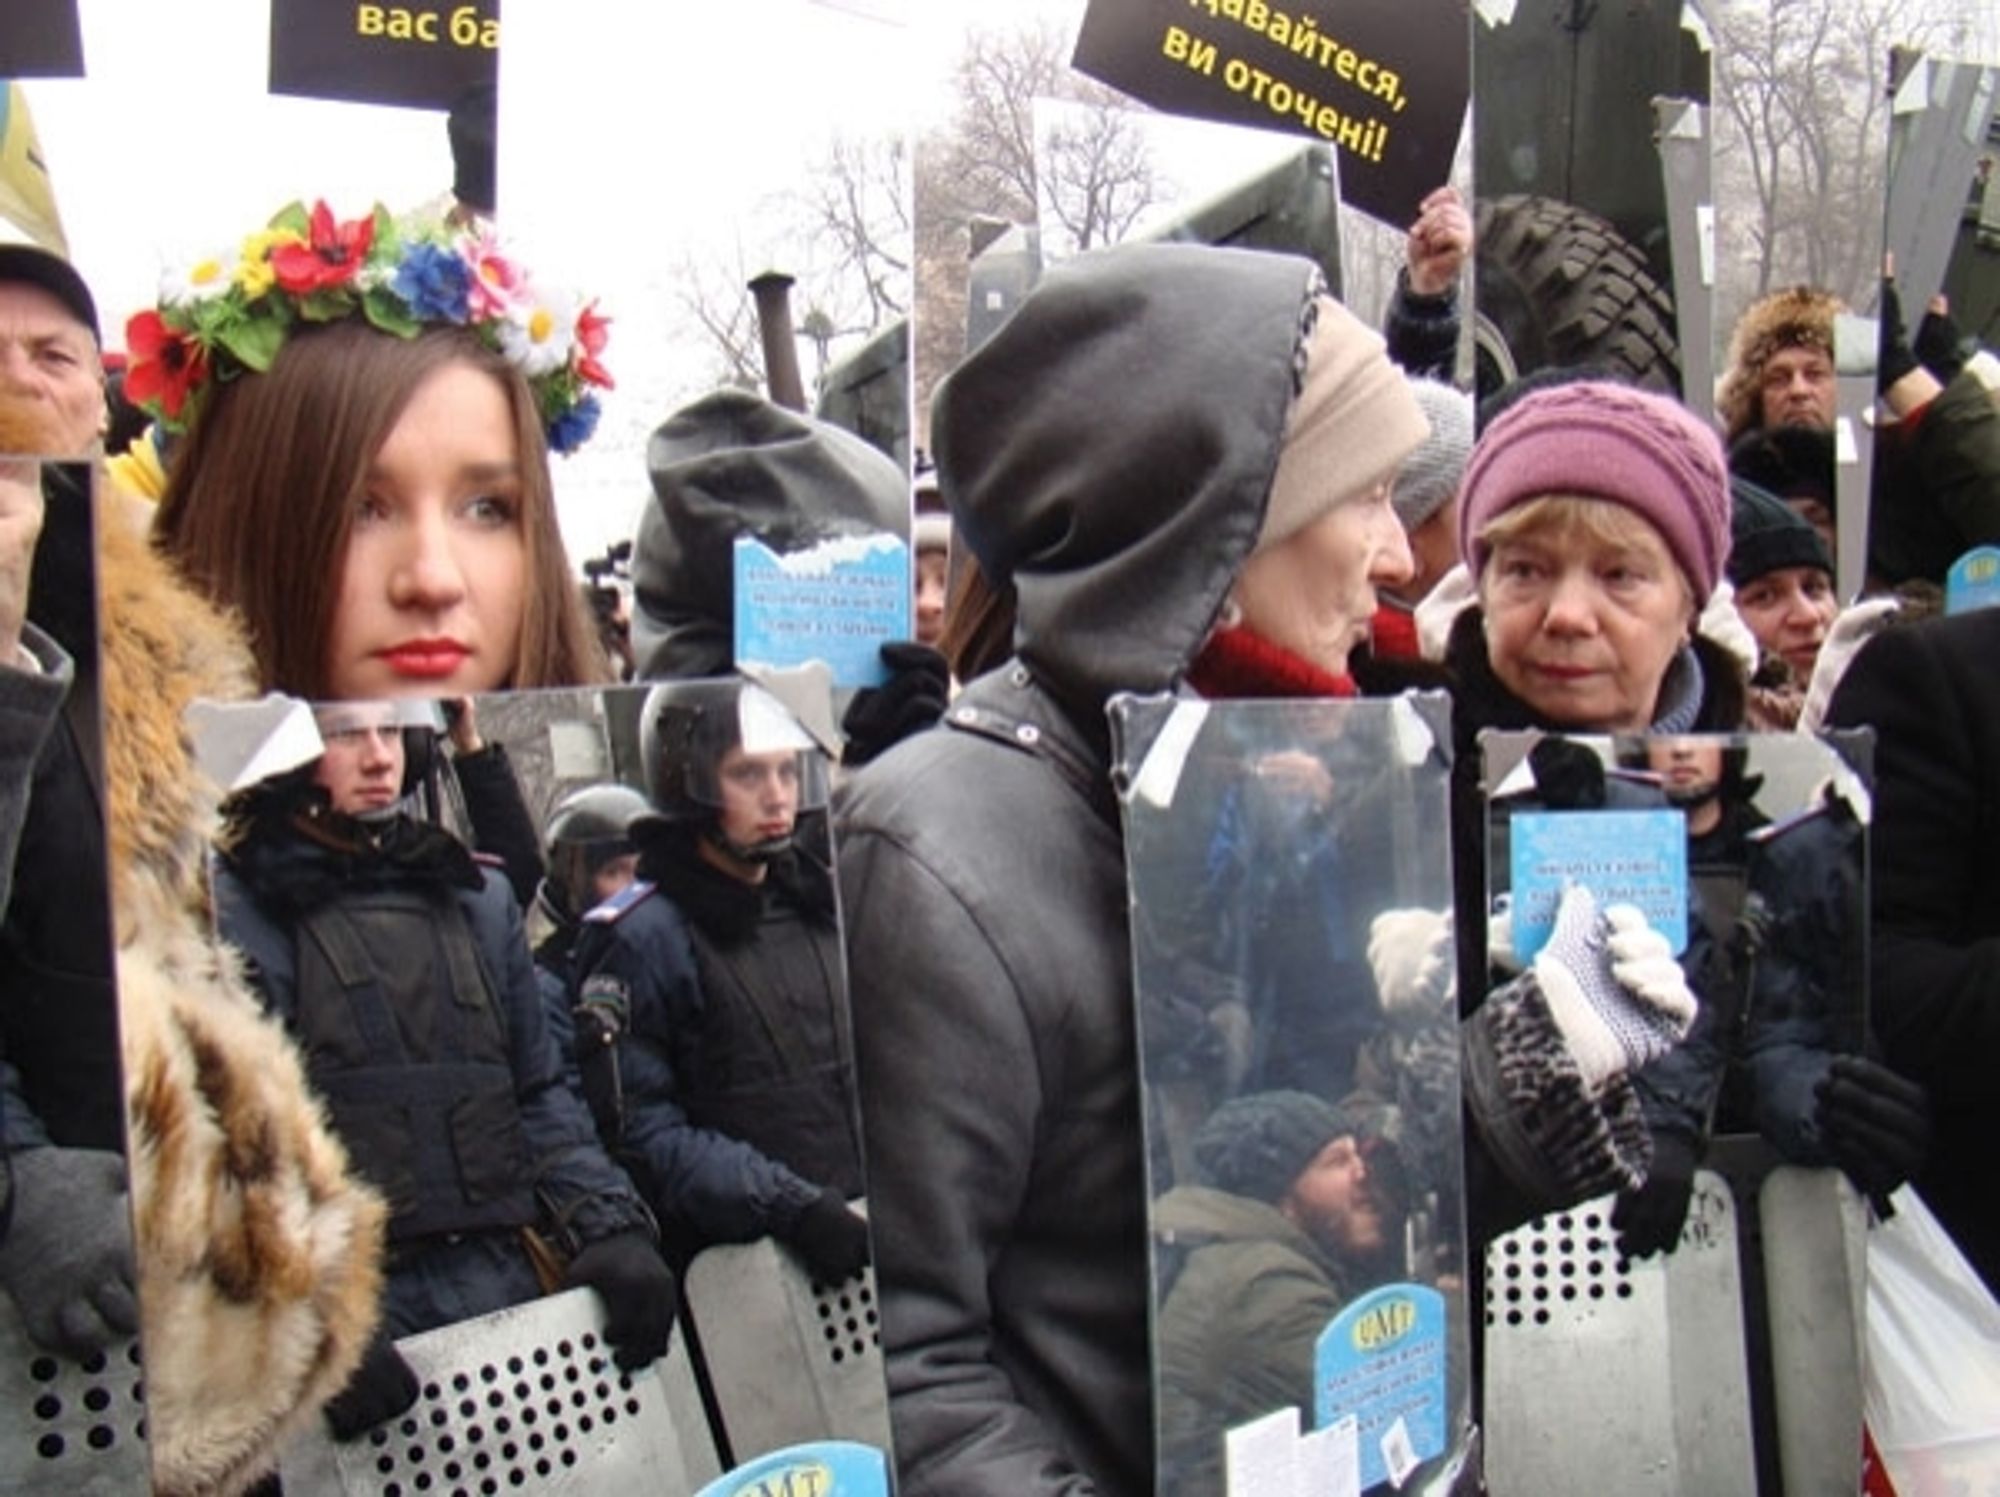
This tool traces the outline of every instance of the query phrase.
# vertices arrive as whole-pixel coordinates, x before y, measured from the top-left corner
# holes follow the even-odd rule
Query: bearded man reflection
[[[1378,1188],[1374,1175],[1388,1142],[1368,1137],[1352,1116],[1320,1098],[1298,1091],[1273,1091],[1241,1096],[1218,1107],[1195,1134],[1192,1147],[1202,1183],[1178,1186],[1155,1203],[1163,1295],[1157,1334],[1162,1491],[1176,1497],[1222,1497],[1224,1432],[1290,1402],[1300,1407],[1302,1426],[1312,1422],[1314,1345],[1352,1296],[1375,1282],[1393,1232],[1390,1192]]]

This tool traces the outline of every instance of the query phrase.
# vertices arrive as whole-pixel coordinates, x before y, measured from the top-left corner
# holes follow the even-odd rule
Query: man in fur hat
[[[1889,588],[1914,579],[1941,584],[1952,562],[1974,546],[2000,541],[2000,413],[1975,375],[1964,370],[1945,383],[1917,360],[1904,325],[1893,279],[1884,278],[1877,379],[1887,417],[1877,435],[1867,570],[1871,587]],[[1756,432],[1832,432],[1837,416],[1833,323],[1846,307],[1829,292],[1797,285],[1770,294],[1751,304],[1733,331],[1727,368],[1717,388],[1717,407],[1733,452],[1755,448],[1742,440]]]
[[[1718,388],[1717,407],[1724,424],[1726,440],[1732,444],[1752,430],[1785,427],[1831,430],[1837,416],[1837,391],[1834,358],[1834,318],[1846,308],[1833,294],[1801,284],[1768,294],[1751,305],[1733,329],[1727,366]]]

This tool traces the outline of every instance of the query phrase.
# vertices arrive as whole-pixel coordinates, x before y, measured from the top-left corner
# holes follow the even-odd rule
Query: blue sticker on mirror
[[[1635,904],[1678,956],[1688,941],[1687,819],[1679,809],[1640,811],[1519,812],[1509,821],[1512,904],[1512,949],[1523,965],[1541,949],[1553,931],[1556,910],[1567,883],[1582,884],[1593,893],[1600,909],[1615,904]]]
[[[1315,1351],[1315,1428],[1324,1429],[1350,1416],[1358,1423],[1360,1490],[1365,1491],[1389,1480],[1399,1487],[1418,1463],[1443,1453],[1446,1443],[1446,1314],[1443,1294],[1419,1284],[1390,1284],[1364,1294],[1335,1318],[1319,1336]]]
[[[2000,604],[2000,547],[1983,545],[1974,548],[1958,558],[1948,570],[1945,581],[1945,610],[1948,615],[1955,615]]]
[[[698,1492],[695,1497],[888,1497],[887,1465],[883,1453],[873,1447],[848,1441],[823,1441],[792,1446],[755,1459],[714,1480]]]
[[[780,554],[754,538],[738,536],[733,547],[735,657],[737,664],[789,668],[818,659],[830,667],[836,687],[879,686],[886,677],[879,651],[882,644],[911,638],[912,593],[907,544],[887,532],[834,538],[803,550]]]

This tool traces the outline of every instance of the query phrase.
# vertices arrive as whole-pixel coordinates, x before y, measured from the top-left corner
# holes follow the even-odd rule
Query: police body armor
[[[863,1194],[863,1184],[851,1083],[853,1072],[837,931],[808,921],[788,899],[771,897],[753,940],[722,944],[690,921],[689,930],[706,1005],[695,1052],[701,1063],[687,1073],[692,1084],[681,1101],[692,1122],[746,1142],[815,1184],[836,1187],[850,1198]]]
[[[335,1129],[362,1173],[385,1194],[391,1207],[390,1238],[398,1242],[444,1233],[526,1225],[536,1218],[530,1154],[519,1113],[505,1021],[489,974],[476,949],[468,916],[453,895],[437,889],[379,889],[350,894],[300,919],[297,935],[298,1028],[314,1087],[326,1099]]]

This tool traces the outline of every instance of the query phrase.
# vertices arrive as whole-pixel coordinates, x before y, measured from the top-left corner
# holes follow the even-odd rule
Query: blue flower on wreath
[[[594,394],[584,393],[573,405],[550,422],[547,431],[548,445],[553,452],[566,454],[575,450],[592,437],[601,416],[601,405]]]
[[[409,248],[395,274],[390,287],[419,320],[464,323],[468,317],[472,270],[453,250],[422,241]]]

